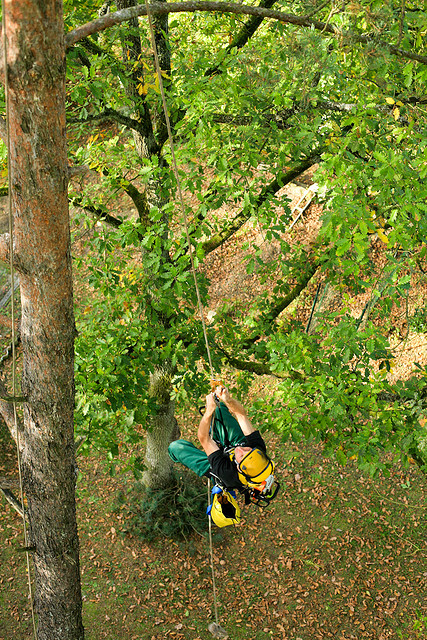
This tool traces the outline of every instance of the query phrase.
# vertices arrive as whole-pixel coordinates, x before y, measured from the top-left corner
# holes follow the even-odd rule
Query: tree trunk
[[[74,385],[73,358],[75,328],[74,324],[67,184],[68,179],[65,122],[65,55],[62,4],[61,0],[6,0],[6,30],[8,41],[9,111],[11,147],[10,154],[16,267],[20,278],[22,317],[21,333],[23,357],[22,393],[26,398],[22,439],[22,459],[24,490],[27,500],[30,545],[34,546],[35,590],[35,607],[38,620],[38,640],[82,640],[84,636],[82,623],[78,541],[75,504],[75,459],[73,429]]]
[[[155,139],[148,103],[138,90],[140,86],[144,81],[145,72],[142,57],[142,50],[139,29],[138,18],[128,21],[126,36],[122,38],[123,62],[128,67],[129,75],[128,82],[125,88],[127,94],[134,104],[135,107],[133,115],[142,125],[143,134],[134,130],[132,132],[136,151],[140,158],[148,158],[159,153],[159,148]],[[136,0],[117,0],[116,4],[119,10],[128,8],[137,4]]]
[[[127,95],[135,104],[133,116],[141,122],[143,133],[132,131],[136,152],[142,160],[151,159],[156,155],[159,160],[159,173],[149,180],[146,189],[147,207],[162,210],[170,195],[162,175],[169,170],[162,155],[162,145],[167,138],[163,112],[152,115],[146,98],[137,90],[143,80],[145,71],[142,62],[142,49],[138,23],[138,19],[130,20],[127,33],[122,38],[123,59],[130,71],[126,88]],[[145,471],[142,478],[147,487],[153,489],[165,487],[173,483],[172,462],[168,454],[168,445],[178,434],[177,422],[174,416],[175,402],[170,399],[171,377],[170,369],[166,365],[162,368],[158,368],[152,376],[150,393],[158,403],[158,412],[151,418],[146,438]],[[156,44],[162,69],[170,75],[170,53],[167,41],[168,23],[168,15],[153,20]],[[164,262],[169,262],[170,258],[167,246],[169,224],[165,224],[163,258]],[[127,8],[136,4],[135,0],[117,0],[117,9]],[[152,294],[154,298],[158,295],[155,290]],[[167,223],[166,213],[162,219]],[[149,225],[148,221],[141,219],[143,223]],[[152,123],[156,125],[156,133]],[[169,322],[166,317],[163,322]]]
[[[158,413],[151,418],[146,440],[145,469],[143,476],[144,483],[149,489],[163,488],[170,485],[173,481],[173,464],[168,454],[168,446],[171,441],[179,437],[179,429],[174,415],[175,403],[170,397],[171,383],[171,371],[167,368],[159,369],[151,376],[150,395],[158,401]]]

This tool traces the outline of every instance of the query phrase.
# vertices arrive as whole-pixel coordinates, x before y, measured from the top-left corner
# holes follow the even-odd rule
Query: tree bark
[[[179,431],[176,419],[174,415],[175,403],[170,397],[172,372],[169,367],[156,369],[150,380],[150,395],[155,398],[158,404],[158,411],[156,415],[152,416],[146,438],[145,469],[143,476],[144,484],[151,489],[157,489],[169,486],[173,481],[173,465],[168,453],[168,444],[179,437]]]
[[[22,315],[21,333],[23,357],[22,392],[26,398],[22,439],[22,464],[24,490],[27,500],[30,545],[34,547],[35,593],[35,608],[38,620],[38,640],[82,640],[84,636],[81,614],[81,599],[78,540],[75,503],[75,459],[73,429],[74,386],[73,357],[75,328],[74,324],[67,183],[68,179],[65,122],[65,57],[64,30],[61,0],[6,0],[6,31],[8,42],[10,157],[16,264],[19,269]]]

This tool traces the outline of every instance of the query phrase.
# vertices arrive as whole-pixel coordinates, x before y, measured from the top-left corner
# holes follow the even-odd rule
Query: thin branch
[[[292,125],[287,124],[288,120],[295,115],[304,111],[308,111],[317,109],[342,113],[349,113],[359,106],[355,103],[338,103],[331,101],[318,101],[314,104],[302,101],[298,103],[295,103],[293,107],[270,114],[264,112],[261,124],[269,127],[273,122],[279,130],[289,129]],[[241,115],[236,116],[220,113],[211,115],[212,121],[222,124],[228,124],[238,126],[253,126],[254,122],[254,115]],[[378,106],[378,110],[389,111],[389,107],[385,107]]]
[[[19,515],[20,515],[22,519],[24,515],[20,502],[8,488],[4,487],[0,483],[0,490],[1,492],[12,507],[17,511]]]
[[[318,13],[329,4],[329,0],[325,0],[321,5],[316,7],[313,11],[305,15],[306,18],[310,18],[312,17]]]
[[[363,35],[350,31],[343,32],[337,26],[309,18],[288,14],[275,10],[228,2],[222,2],[195,0],[194,1],[173,3],[154,3],[149,6],[149,10],[152,15],[163,15],[167,13],[192,12],[214,12],[256,16],[262,18],[268,18],[301,27],[313,28],[323,33],[327,33],[334,36],[363,44],[370,44],[374,43],[385,48],[393,55],[427,64],[427,57],[398,47],[374,38],[370,35]],[[138,5],[133,7],[114,12],[81,26],[66,34],[65,41],[67,48],[71,46],[83,38],[139,16],[147,15],[147,7],[143,5]]]
[[[78,436],[75,441],[75,454],[77,455],[78,452],[81,447],[86,440],[87,438],[84,436]]]
[[[15,413],[12,404],[6,401],[0,399],[0,413],[12,437],[16,441]],[[9,395],[4,381],[0,379],[0,394],[6,397]],[[19,416],[16,416],[17,420],[17,427],[21,434],[23,431],[23,424]]]
[[[264,312],[262,318],[258,321],[264,328],[262,336],[259,332],[246,339],[241,346],[244,349],[248,349],[256,342],[272,330],[273,324],[278,317],[301,293],[308,285],[318,269],[321,263],[320,259],[317,259],[308,264],[308,268],[306,272],[302,274],[299,281],[287,295],[282,297],[277,300]]]
[[[291,127],[287,122],[291,117],[299,113],[313,110],[328,111],[347,114],[354,112],[359,108],[366,108],[366,105],[354,103],[335,102],[328,100],[317,100],[316,103],[312,103],[304,101],[297,103],[292,107],[284,110],[269,114],[264,112],[261,124],[268,126],[274,123],[277,128],[281,130],[287,129]],[[216,113],[211,116],[212,121],[222,124],[228,124],[238,126],[253,126],[254,122],[254,115],[236,115],[236,116],[220,113]],[[427,102],[427,96],[417,97],[412,95],[409,99],[398,98],[403,102],[414,104]],[[382,113],[388,113],[392,110],[390,105],[375,105],[375,108]]]
[[[82,204],[84,198],[75,196],[69,198],[70,205],[81,208],[98,217],[98,219],[104,221],[115,228],[119,228],[123,222],[122,219],[114,217],[102,208],[87,204],[88,205]],[[9,251],[10,247],[9,242],[9,233],[0,234],[0,261],[5,262],[9,261]],[[135,188],[131,183],[121,188],[129,195],[136,205],[138,210],[138,205],[141,206],[141,201],[145,202],[146,200],[144,195]],[[78,167],[73,167],[72,170],[73,175],[81,173]],[[91,169],[85,168],[89,171]]]
[[[96,205],[83,204],[83,197],[71,197],[69,200],[70,204],[76,207],[78,207],[96,216],[98,220],[104,221],[111,226],[115,228],[120,228],[122,223],[122,219],[111,216],[105,209],[94,206]]]

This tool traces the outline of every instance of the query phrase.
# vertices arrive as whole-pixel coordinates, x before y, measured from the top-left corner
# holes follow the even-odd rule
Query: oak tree
[[[426,61],[422,37],[423,13],[409,3],[399,10],[391,3],[366,2],[356,6],[307,3],[275,3],[275,8],[196,2],[152,6],[153,14],[206,11],[192,15],[176,15],[169,26],[156,27],[160,50],[167,50],[163,71],[184,187],[189,200],[188,215],[198,263],[255,220],[264,231],[267,242],[281,242],[281,263],[267,264],[258,245],[247,251],[247,270],[266,282],[264,293],[254,296],[249,306],[226,305],[209,328],[218,371],[224,362],[247,375],[269,374],[277,379],[274,401],[260,408],[257,418],[274,424],[286,435],[317,438],[342,460],[357,456],[361,465],[374,471],[382,451],[392,448],[424,465],[424,435],[418,419],[424,405],[423,368],[409,380],[390,383],[394,357],[394,328],[386,323],[391,309],[402,332],[416,325],[421,312],[410,303],[411,288],[421,286],[424,278],[423,258],[424,200],[423,88]],[[72,121],[77,141],[74,159],[99,171],[98,185],[91,184],[74,202],[116,228],[93,228],[93,243],[103,251],[104,275],[94,267],[91,281],[102,294],[93,311],[106,311],[103,342],[83,317],[78,362],[86,387],[80,386],[81,421],[92,437],[106,442],[107,424],[116,423],[119,433],[110,445],[113,452],[126,435],[133,440],[132,421],[148,424],[149,413],[156,410],[147,381],[157,365],[168,363],[166,382],[174,381],[180,401],[199,393],[201,377],[197,364],[203,356],[203,341],[198,324],[183,234],[175,204],[175,184],[161,110],[158,87],[145,20],[145,6],[118,3],[118,11],[69,33]],[[312,166],[320,166],[316,175],[323,211],[321,229],[314,242],[293,244],[285,233],[291,219],[281,188]],[[105,192],[125,191],[135,204],[135,217],[120,221],[105,207]],[[143,247],[142,264],[118,259],[117,247]],[[79,135],[97,123],[97,129],[82,146]],[[317,286],[320,294],[313,310],[315,325],[307,326]],[[135,142],[136,133],[145,139],[143,156]],[[104,356],[113,349],[117,359],[106,366]],[[204,293],[209,283],[202,268],[199,275]],[[243,24],[231,12],[252,14]],[[407,302],[407,319],[395,312]],[[158,444],[165,450],[172,429]],[[132,15],[132,26],[120,26]],[[228,217],[216,215],[227,206]],[[98,352],[91,364],[88,352]]]

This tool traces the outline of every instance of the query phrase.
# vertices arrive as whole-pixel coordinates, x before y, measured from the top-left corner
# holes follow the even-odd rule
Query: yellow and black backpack
[[[207,514],[211,517],[212,521],[220,528],[231,525],[237,525],[240,521],[240,509],[235,497],[234,491],[228,491],[215,484],[212,490],[212,501],[207,510]]]

